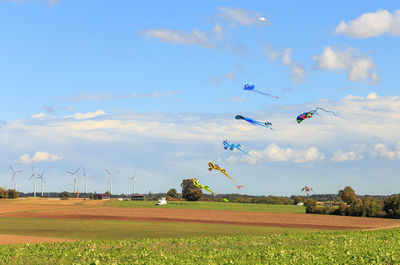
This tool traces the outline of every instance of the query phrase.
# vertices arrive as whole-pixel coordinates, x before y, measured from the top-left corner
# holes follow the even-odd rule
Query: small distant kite
[[[215,194],[215,192],[210,189],[209,186],[205,185],[201,185],[198,181],[198,180],[194,178],[195,179],[192,179],[193,184],[197,187],[205,190],[213,194]]]
[[[307,194],[307,198],[309,194],[312,190],[313,191],[312,187],[306,186],[302,188],[301,190],[303,193],[303,191]]]
[[[300,123],[304,120],[308,118],[310,118],[315,114],[320,116],[317,112],[318,110],[322,110],[328,113],[331,113],[336,116],[336,113],[332,111],[329,111],[319,107],[318,107],[314,110],[312,110],[301,114],[297,116],[297,122]]]
[[[248,84],[244,85],[244,86],[243,90],[252,91],[254,92],[262,95],[271,97],[279,99],[278,98],[280,97],[274,96],[272,95],[264,92],[258,91],[260,90],[255,89],[255,85],[251,85]]]
[[[237,185],[236,187],[239,189],[243,188],[243,185]]]
[[[225,198],[223,198],[223,201],[228,202],[229,202],[229,200]]]
[[[235,180],[226,173],[226,170],[221,168],[217,165],[211,162],[208,163],[209,169],[209,171],[216,170],[220,171],[222,173],[229,178],[235,182],[236,182]]]
[[[241,115],[236,115],[235,118],[239,120],[244,120],[254,125],[257,125],[262,126],[267,128],[271,128],[269,129],[273,130],[272,125],[272,123],[268,122],[263,122],[257,121],[247,117],[245,117]]]
[[[236,144],[236,145],[232,143],[232,145],[228,140],[224,140],[223,143],[225,151],[226,150],[234,150],[235,148],[240,151],[248,155],[249,156],[253,157],[253,156],[243,149],[242,148],[240,144]]]

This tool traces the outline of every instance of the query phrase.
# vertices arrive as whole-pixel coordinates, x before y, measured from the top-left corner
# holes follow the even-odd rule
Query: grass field
[[[0,234],[36,236],[64,238],[80,240],[87,240],[106,239],[110,240],[121,239],[158,238],[209,236],[212,235],[262,235],[271,234],[309,232],[318,230],[312,229],[268,227],[233,225],[209,224],[177,223],[121,221],[107,220],[85,220],[51,219],[19,218],[4,217],[0,217]]]
[[[305,206],[289,205],[282,205],[260,204],[229,203],[221,202],[206,202],[202,201],[192,202],[186,201],[168,202],[167,205],[159,206],[155,205],[155,201],[118,201],[112,200],[107,203],[108,206],[119,207],[126,207],[149,208],[158,208],[181,209],[191,209],[214,210],[239,211],[262,212],[289,213],[305,213]]]
[[[292,234],[277,234],[262,236],[221,236],[173,239],[155,239],[103,241],[90,241],[67,243],[49,243],[30,245],[8,245],[0,246],[0,263],[5,264],[400,264],[400,229],[395,229],[385,230],[357,232],[347,232]]]

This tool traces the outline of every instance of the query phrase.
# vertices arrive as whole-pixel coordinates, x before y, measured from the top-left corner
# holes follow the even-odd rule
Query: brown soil
[[[71,209],[64,209],[28,212],[21,212],[5,214],[1,216],[35,218],[66,219],[88,219],[144,221],[149,222],[174,222],[197,223],[222,224],[283,227],[306,228],[343,230],[354,229],[375,229],[400,226],[400,220],[389,219],[369,218],[306,214],[280,213],[243,212],[235,211],[200,210],[182,209],[142,208],[97,207],[89,208],[75,208]]]
[[[0,234],[0,245],[3,244],[14,244],[31,243],[35,243],[56,242],[70,242],[75,240],[59,238],[44,237],[28,236],[10,235],[6,235]]]

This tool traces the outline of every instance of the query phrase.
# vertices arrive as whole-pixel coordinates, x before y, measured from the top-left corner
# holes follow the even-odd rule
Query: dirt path
[[[178,209],[146,208],[130,208],[108,207],[103,207],[64,209],[29,212],[23,212],[4,214],[1,216],[35,218],[66,219],[89,219],[142,221],[151,222],[174,222],[197,223],[223,224],[238,225],[266,226],[306,228],[342,230],[365,229],[371,229],[400,226],[400,220],[390,219],[366,218],[342,216],[305,214],[283,213],[272,213],[250,212],[206,210]]]
[[[30,243],[28,244],[35,243],[39,243],[58,242],[71,242],[76,240],[74,240],[61,238],[43,237],[29,236],[9,235],[0,234],[0,245],[3,244],[15,244]]]

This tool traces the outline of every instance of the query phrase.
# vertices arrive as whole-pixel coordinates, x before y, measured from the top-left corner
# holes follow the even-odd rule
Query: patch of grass
[[[0,246],[0,263],[5,264],[400,264],[400,229],[375,231],[293,234],[276,234],[261,236],[218,236],[193,238],[153,239],[110,241],[105,240],[67,243],[53,243]]]
[[[186,237],[220,235],[264,235],[274,233],[288,233],[318,231],[318,230],[309,229],[272,227],[248,226],[213,224],[172,223],[147,222],[108,220],[82,220],[60,219],[42,219],[28,218],[0,217],[0,234],[39,236],[65,238],[81,240],[88,240],[105,239],[112,240],[119,239],[158,238]]]
[[[219,202],[210,202],[198,201],[194,202],[186,201],[178,201],[168,202],[167,205],[157,206],[154,201],[116,201],[112,200],[107,203],[107,206],[120,207],[152,208],[160,208],[183,209],[191,209],[214,210],[239,211],[260,212],[288,213],[305,213],[305,206],[289,205],[282,205],[260,204],[231,203]]]

